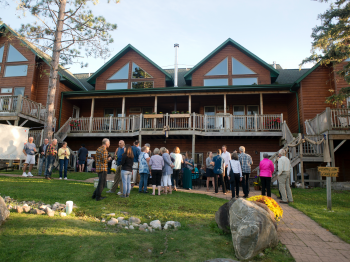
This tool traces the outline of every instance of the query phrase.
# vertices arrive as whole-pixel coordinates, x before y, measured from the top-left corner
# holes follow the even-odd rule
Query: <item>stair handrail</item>
[[[59,142],[63,142],[63,141],[66,137],[69,132],[70,134],[70,128],[71,116],[62,127],[56,132],[54,136]]]

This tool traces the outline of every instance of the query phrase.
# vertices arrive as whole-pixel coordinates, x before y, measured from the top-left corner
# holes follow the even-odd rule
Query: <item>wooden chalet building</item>
[[[267,63],[232,39],[228,39],[192,68],[163,69],[130,44],[125,47],[93,74],[73,74],[61,67],[55,107],[57,122],[55,136],[59,141],[67,141],[70,148],[77,151],[83,142],[89,151],[95,151],[105,136],[111,139],[110,153],[114,153],[120,139],[130,144],[136,140],[151,144],[151,149],[164,146],[171,150],[178,145],[182,152],[189,151],[193,152],[195,163],[204,164],[207,151],[214,151],[226,144],[229,151],[238,150],[239,146],[244,145],[247,153],[252,156],[255,169],[261,159],[264,151],[272,155],[287,144],[295,142],[298,132],[306,135],[316,141],[320,141],[324,133],[328,135],[332,156],[332,166],[340,166],[340,175],[337,181],[350,181],[350,171],[345,163],[350,160],[350,154],[344,149],[350,146],[349,110],[340,108],[331,108],[324,102],[332,87],[337,91],[346,84],[344,80],[339,78],[331,67],[317,65],[310,69],[283,69],[279,65]],[[16,38],[10,41],[0,36],[0,67],[0,88],[9,93],[1,94],[0,122],[4,124],[6,121],[27,120],[26,124],[34,127],[43,125],[41,115],[37,112],[43,112],[47,93],[48,77],[41,72],[48,67],[49,57],[36,49],[24,40]],[[323,163],[323,147],[304,142],[302,149],[291,150],[291,156],[295,180],[302,161],[305,171]],[[27,65],[26,75],[10,75],[6,72],[10,66]],[[9,61],[12,47],[27,60],[17,61]],[[17,98],[37,106],[27,110],[25,104],[13,103]],[[36,112],[38,120],[30,114]],[[23,92],[16,91],[19,87],[23,88]],[[8,28],[5,24],[0,28]]]

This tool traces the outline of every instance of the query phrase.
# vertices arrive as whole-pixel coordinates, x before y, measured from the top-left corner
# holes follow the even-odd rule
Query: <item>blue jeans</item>
[[[46,165],[46,171],[45,176],[47,177],[51,177],[52,173],[53,166],[56,156],[49,155],[47,156]]]
[[[144,187],[144,192],[148,191],[147,190],[148,180],[148,174],[146,173],[140,173],[139,191],[140,192],[142,192],[142,188]]]
[[[46,172],[46,164],[47,160],[46,162],[46,157],[40,157],[39,160],[39,166],[38,175],[40,176],[42,175],[42,171],[44,167],[44,176]]]
[[[63,167],[64,165],[64,177],[67,178],[67,173],[68,163],[68,159],[66,158],[64,159],[59,159],[60,168],[59,172],[59,176],[62,177],[62,173]]]
[[[130,171],[122,170],[121,173],[123,185],[123,195],[129,196],[128,195],[130,194],[131,184],[131,178],[132,172]]]

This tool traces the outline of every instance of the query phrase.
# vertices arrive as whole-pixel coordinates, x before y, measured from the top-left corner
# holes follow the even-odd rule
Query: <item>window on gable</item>
[[[23,76],[27,76],[28,65],[18,65],[14,66],[6,66],[5,69],[4,77],[10,77]]]
[[[257,74],[254,72],[250,69],[234,58],[232,56],[232,73],[233,75],[248,74]]]
[[[109,78],[108,80],[115,80],[124,79],[128,79],[129,69],[129,63],[128,63],[124,66]]]
[[[232,85],[251,85],[258,84],[258,78],[233,78],[232,81],[233,82]]]
[[[227,86],[228,84],[228,79],[226,78],[222,78],[224,79],[204,79],[204,86]]]
[[[140,89],[149,88],[153,88],[153,82],[132,82],[132,89]]]
[[[151,78],[153,77],[144,70],[136,64],[134,62],[132,65],[132,78]]]
[[[228,73],[228,58],[226,58],[222,61],[207,73],[206,76],[219,75],[227,75]]]
[[[107,83],[106,86],[106,90],[113,90],[124,89],[128,89],[128,82],[119,82],[115,83]]]
[[[3,56],[4,50],[4,46],[3,46],[1,47],[0,48],[0,63],[2,63]]]
[[[9,47],[9,49],[7,57],[7,62],[17,62],[28,61],[17,49],[10,44]]]

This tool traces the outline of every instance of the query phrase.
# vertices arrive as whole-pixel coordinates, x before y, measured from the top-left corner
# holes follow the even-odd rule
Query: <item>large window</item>
[[[249,74],[257,74],[254,72],[250,69],[234,58],[232,56],[232,75]]]
[[[5,69],[4,77],[12,77],[23,76],[27,76],[28,65],[17,65],[15,66],[6,66]]]
[[[109,90],[113,90],[128,89],[128,82],[119,82],[115,83],[107,83],[106,85],[106,89]]]
[[[132,82],[132,89],[140,89],[149,88],[153,88],[153,82]]]
[[[136,64],[134,62],[132,65],[132,78],[151,78],[153,77],[144,70]]]
[[[228,79],[226,78],[222,78],[224,79],[204,79],[204,86],[227,86],[228,84]]]
[[[4,46],[3,46],[1,47],[0,48],[0,63],[2,63],[3,56],[4,50]]]
[[[128,63],[124,66],[109,78],[108,80],[115,80],[124,79],[128,79],[129,69],[129,63]]]
[[[22,95],[23,97],[24,93],[25,88],[23,87],[16,87],[14,91],[14,94],[15,96]]]
[[[9,49],[7,57],[7,62],[19,62],[28,61],[17,49],[10,44],[9,47]]]
[[[206,74],[206,76],[221,75],[228,75],[228,58],[225,58],[224,60],[217,65]]]
[[[12,94],[12,90],[14,89],[11,88],[1,88],[1,93],[4,94]]]
[[[258,78],[234,78],[232,79],[233,85],[254,85],[258,84]]]

